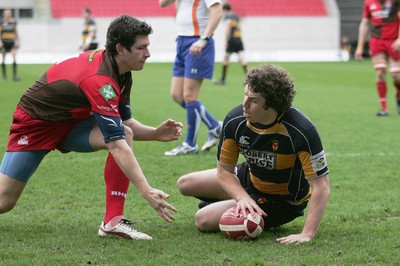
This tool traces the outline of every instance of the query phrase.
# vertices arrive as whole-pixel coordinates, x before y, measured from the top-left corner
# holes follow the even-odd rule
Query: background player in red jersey
[[[293,82],[285,70],[268,64],[249,70],[245,82],[245,94],[243,103],[232,109],[225,118],[217,155],[217,168],[187,174],[178,179],[178,188],[183,195],[193,196],[211,203],[199,205],[201,209],[196,213],[195,220],[197,228],[202,232],[219,231],[219,221],[223,213],[236,205],[236,212],[245,215],[246,209],[264,216],[264,229],[280,226],[302,215],[309,201],[308,213],[301,233],[277,238],[278,242],[284,244],[307,242],[313,239],[317,231],[330,195],[327,161],[321,141],[315,126],[301,111],[291,106],[295,93]],[[245,158],[246,162],[237,165],[240,153]]]
[[[370,53],[376,74],[376,86],[380,102],[381,110],[376,114],[379,116],[388,116],[389,114],[387,103],[387,93],[386,72],[389,64],[389,70],[393,80],[396,91],[395,95],[396,99],[398,112],[400,113],[400,54],[399,23],[400,12],[399,7],[400,4],[398,0],[365,0],[362,19],[359,26],[358,44],[354,55],[356,60],[362,60],[362,56],[369,31],[369,25],[372,25],[370,42],[369,43]]]
[[[17,29],[17,23],[13,17],[11,9],[5,9],[3,12],[3,16],[0,20],[0,50],[2,54],[2,69],[3,79],[5,80],[7,79],[6,68],[5,62],[7,53],[11,53],[13,58],[13,81],[18,81],[21,79],[17,75],[17,68],[16,57],[17,51],[20,45],[20,41]]]
[[[167,223],[175,219],[171,212],[177,209],[164,200],[170,195],[149,185],[131,148],[132,140],[148,140],[169,141],[178,139],[181,134],[182,123],[169,120],[162,123],[156,128],[144,125],[132,118],[130,104],[130,95],[132,83],[132,71],[142,70],[146,61],[150,57],[149,46],[149,36],[152,32],[151,26],[130,16],[124,15],[114,20],[108,27],[106,49],[81,53],[51,66],[22,96],[14,113],[7,148],[0,169],[0,213],[5,213],[14,207],[29,180],[47,153],[55,149],[65,152],[92,152],[100,150],[108,150],[109,154],[105,165],[104,176],[106,187],[106,205],[104,219],[97,234],[102,237],[113,236],[120,236],[137,240],[151,240],[151,237],[134,229],[131,222],[124,217],[124,206],[130,182],[132,182],[140,193]]]

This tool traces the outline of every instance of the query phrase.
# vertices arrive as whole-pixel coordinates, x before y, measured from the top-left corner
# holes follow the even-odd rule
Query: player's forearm
[[[156,140],[155,138],[156,128],[149,126],[143,124],[136,120],[132,118],[122,122],[124,123],[124,124],[132,129],[134,135],[133,138],[135,140],[145,141]]]
[[[210,14],[208,22],[205,30],[202,34],[209,37],[213,35],[216,29],[219,24],[221,18],[223,14],[222,9],[220,4],[213,4],[215,5],[211,6],[209,10]]]
[[[159,0],[159,5],[162,7],[166,7],[173,3],[174,2],[176,1],[174,0]]]
[[[228,24],[226,28],[225,37],[225,41],[227,47],[231,34],[232,30],[232,27]]]
[[[315,192],[314,189],[312,194],[308,208],[306,220],[303,228],[302,233],[314,237],[318,229],[324,213],[330,194],[329,190],[329,186],[325,186],[317,188]]]
[[[236,200],[237,201],[238,201],[242,198],[248,196],[247,192],[242,188],[236,176],[233,174],[234,170],[234,166],[231,167],[231,171],[224,168],[225,166],[218,165],[217,168],[217,172],[218,182],[219,184],[222,188],[231,198]]]
[[[147,181],[137,160],[131,149],[124,140],[118,140],[109,143],[109,149],[111,153],[118,165],[121,169],[134,185],[142,195],[148,192],[151,188]]]
[[[368,21],[363,19],[359,26],[359,32],[358,37],[357,48],[358,50],[362,50],[364,49],[364,45],[366,41],[369,29],[368,23],[369,23]]]

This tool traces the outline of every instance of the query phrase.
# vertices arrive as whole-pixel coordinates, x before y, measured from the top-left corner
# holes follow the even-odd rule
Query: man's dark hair
[[[107,32],[106,43],[105,47],[107,52],[112,55],[117,55],[116,45],[119,43],[124,47],[130,51],[131,47],[135,42],[137,36],[147,36],[152,33],[152,29],[150,25],[133,17],[129,15],[122,15],[111,22],[108,28]]]
[[[286,111],[291,107],[296,91],[295,92],[293,81],[289,75],[286,70],[269,64],[265,64],[255,68],[250,69],[246,76],[245,83],[250,91],[255,93],[259,93],[263,96],[265,100],[264,109],[272,108],[279,113]]]
[[[83,10],[83,12],[88,14],[91,15],[91,10],[89,8],[85,7],[86,8],[83,8],[82,12]]]
[[[231,6],[230,5],[226,3],[226,4],[223,5],[223,10],[230,11],[231,11]]]

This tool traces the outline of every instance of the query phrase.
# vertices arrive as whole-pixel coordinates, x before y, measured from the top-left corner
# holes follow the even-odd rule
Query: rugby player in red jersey
[[[179,178],[177,184],[180,191],[183,195],[196,197],[202,200],[199,205],[200,209],[195,216],[196,227],[202,232],[219,231],[219,221],[223,213],[236,206],[236,212],[244,215],[247,210],[264,216],[264,230],[285,224],[304,214],[304,210],[308,204],[307,216],[301,233],[276,238],[278,242],[284,244],[298,243],[311,241],[315,237],[330,195],[327,161],[320,137],[314,125],[306,115],[292,105],[295,92],[293,82],[286,71],[271,65],[262,65],[249,71],[246,76],[244,98],[243,103],[233,108],[225,117],[217,154],[217,168],[187,174]],[[246,161],[238,164],[240,154]]]
[[[169,211],[176,212],[176,208],[167,202],[168,194],[149,185],[131,148],[132,140],[148,140],[169,141],[179,139],[183,124],[170,119],[162,123],[156,128],[142,124],[131,116],[130,95],[132,83],[132,71],[141,71],[150,55],[149,48],[149,36],[152,32],[151,25],[125,14],[115,19],[110,25],[107,32],[106,49],[81,53],[53,65],[24,93],[14,113],[6,151],[0,169],[0,213],[5,213],[14,207],[29,180],[45,156],[51,151],[57,149],[63,152],[92,152],[100,150],[108,150],[109,154],[105,164],[104,175],[106,187],[106,203],[104,219],[98,231],[100,237],[119,236],[137,240],[151,240],[151,237],[134,229],[131,221],[125,218],[123,211],[129,185],[131,181],[140,193],[167,223],[175,219]]]
[[[376,114],[379,116],[388,116],[389,112],[387,102],[387,92],[386,73],[389,65],[389,72],[392,77],[396,92],[395,96],[397,104],[397,110],[400,114],[400,50],[399,27],[399,20],[400,14],[399,9],[400,1],[396,0],[365,0],[362,19],[359,26],[358,44],[354,56],[356,60],[362,60],[362,56],[364,51],[364,44],[366,43],[371,23],[371,37],[369,43],[369,47],[373,65],[376,73],[376,86],[381,107],[380,111]]]

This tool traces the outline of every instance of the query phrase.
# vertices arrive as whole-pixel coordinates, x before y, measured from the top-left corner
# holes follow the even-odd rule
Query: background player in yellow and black
[[[231,54],[236,53],[237,54],[239,63],[243,69],[244,73],[247,73],[247,63],[244,56],[244,47],[242,39],[242,34],[240,24],[240,20],[236,13],[233,12],[231,6],[227,3],[223,5],[224,20],[226,25],[225,38],[225,54],[223,63],[222,68],[222,74],[221,78],[213,82],[218,85],[224,85],[226,81],[227,72]]]
[[[84,28],[82,34],[82,43],[79,49],[83,51],[94,50],[98,48],[98,42],[96,38],[97,28],[95,21],[92,17],[91,10],[88,8],[84,8],[82,11],[82,15],[84,19]]]
[[[13,81],[17,81],[21,79],[17,76],[17,68],[16,57],[17,51],[20,45],[20,42],[17,30],[17,23],[14,18],[12,14],[12,9],[5,9],[3,12],[3,16],[0,20],[0,48],[2,55],[2,71],[3,79],[6,80],[7,78],[7,74],[5,61],[7,53],[11,53],[13,58]]]
[[[192,196],[202,199],[210,199],[215,202],[202,207],[195,215],[197,230],[204,232],[219,231],[219,221],[223,213],[232,207],[236,207],[236,212],[245,214],[247,208],[251,213],[256,212],[264,216],[265,229],[285,224],[304,214],[304,210],[308,204],[308,213],[301,233],[277,238],[278,242],[284,244],[307,242],[313,239],[317,231],[330,195],[327,163],[321,140],[313,123],[299,110],[291,105],[295,94],[293,82],[285,70],[271,65],[263,65],[248,71],[245,82],[245,94],[243,103],[232,109],[225,118],[217,156],[217,168],[187,174],[178,180],[178,188],[183,195]],[[238,164],[239,154],[245,158],[245,163]]]

